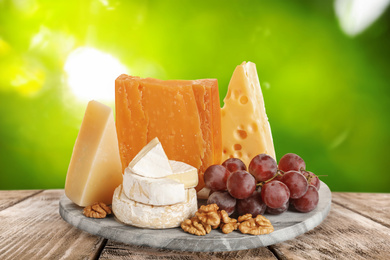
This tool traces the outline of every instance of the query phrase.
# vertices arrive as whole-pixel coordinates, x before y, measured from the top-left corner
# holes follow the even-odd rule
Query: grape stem
[[[265,184],[271,181],[277,177],[278,176],[283,176],[284,172],[281,170],[277,170],[277,172],[273,177],[268,180],[263,182],[259,182],[256,186],[260,186],[261,187]]]

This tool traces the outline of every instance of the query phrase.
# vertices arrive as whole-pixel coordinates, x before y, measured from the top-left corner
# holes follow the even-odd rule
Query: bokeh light
[[[115,97],[115,85],[114,83],[117,76],[123,73],[129,74],[129,70],[115,58],[108,54],[89,47],[80,47],[69,54],[65,63],[64,69],[67,74],[67,81],[74,94],[79,98],[86,100],[91,100],[95,99],[99,100],[114,101]]]

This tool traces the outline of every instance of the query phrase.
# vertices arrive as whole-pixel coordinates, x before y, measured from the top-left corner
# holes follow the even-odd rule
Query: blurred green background
[[[390,192],[389,154],[390,104],[390,23],[389,0],[367,1],[358,0],[322,1],[101,1],[0,0],[0,189],[63,188],[72,150],[88,100],[98,100],[114,108],[114,79],[123,72],[144,77],[171,79],[218,78],[221,102],[225,96],[230,78],[236,66],[245,60],[256,63],[271,126],[278,159],[287,152],[297,153],[305,159],[308,169],[319,175],[335,191]]]

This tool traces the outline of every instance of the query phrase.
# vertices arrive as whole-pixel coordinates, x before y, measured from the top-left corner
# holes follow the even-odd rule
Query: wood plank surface
[[[21,201],[31,196],[40,192],[42,192],[42,190],[0,190],[0,211]]]
[[[149,247],[128,245],[109,240],[103,250],[99,259],[133,259],[137,260],[150,259],[167,259],[190,260],[213,259],[224,259],[228,260],[233,259],[243,259],[247,260],[258,259],[277,259],[267,247],[245,250],[225,252],[185,252],[163,249],[157,249]]]
[[[379,259],[388,260],[390,256],[390,229],[374,221],[337,204],[333,204],[330,212],[327,218],[316,228],[292,240],[272,246],[271,247],[279,259],[357,259]]]
[[[336,192],[332,194],[332,201],[349,209],[365,216],[384,225],[390,229],[390,194],[380,193],[344,193]]]
[[[64,190],[32,190],[26,191],[0,191],[0,259],[146,259],[386,259],[390,259],[390,194],[348,193],[332,193],[332,208],[327,218],[316,228],[294,239],[268,247],[229,252],[204,253],[196,252],[185,252],[122,244],[91,235],[75,228],[62,220],[58,212],[59,198],[64,194]]]
[[[1,211],[0,212],[0,259],[93,259],[97,257],[105,240],[99,237],[88,234],[75,228],[62,220],[59,214],[59,198],[64,194],[64,190],[46,190]]]

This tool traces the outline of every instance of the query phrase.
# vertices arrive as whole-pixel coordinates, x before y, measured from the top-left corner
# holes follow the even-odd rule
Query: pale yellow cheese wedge
[[[276,159],[270,126],[265,110],[264,101],[260,85],[255,64],[250,62],[245,62],[236,67],[229,84],[227,94],[224,100],[224,105],[221,111],[222,127],[222,161],[232,157],[241,159],[248,167],[250,162],[254,156],[262,153],[266,153]]]
[[[80,206],[85,206],[90,205],[96,202],[103,202],[107,204],[111,204],[114,191],[116,187],[122,183],[121,164],[119,153],[117,137],[113,115],[111,108],[96,101],[89,101],[78,136],[76,140],[66,178],[65,189],[66,196],[75,203]]]

